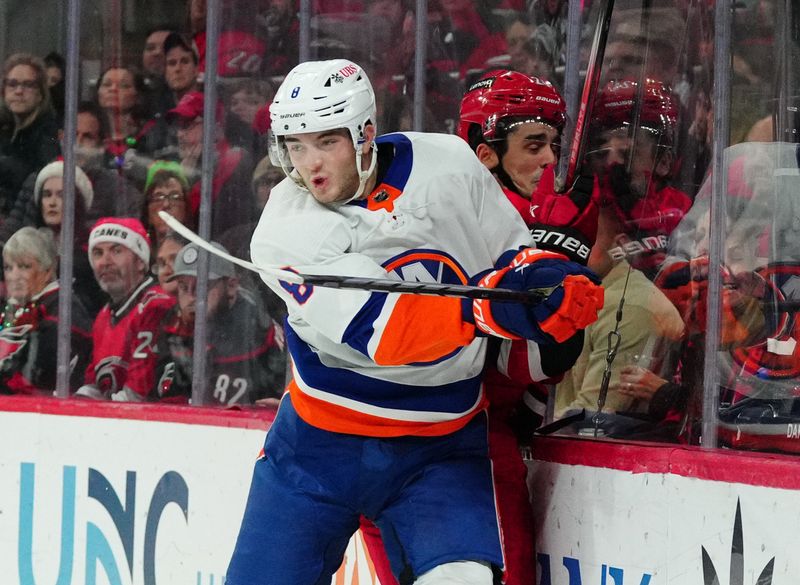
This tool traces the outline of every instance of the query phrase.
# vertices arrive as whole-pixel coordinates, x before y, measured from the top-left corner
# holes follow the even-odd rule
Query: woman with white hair
[[[50,231],[24,227],[11,236],[3,249],[3,266],[7,297],[0,315],[0,394],[52,394],[56,381],[56,365],[59,285],[56,279],[58,254]],[[70,387],[75,390],[81,385],[84,372],[91,356],[92,342],[90,317],[77,299],[73,296],[72,311],[71,362],[72,366]]]

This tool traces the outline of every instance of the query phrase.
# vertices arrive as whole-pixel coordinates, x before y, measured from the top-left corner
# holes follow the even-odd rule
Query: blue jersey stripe
[[[413,165],[413,151],[410,139],[402,134],[388,134],[377,138],[376,142],[379,146],[382,144],[392,144],[394,147],[394,156],[391,164],[382,180],[382,182],[392,186],[401,191],[403,191],[410,176]]]
[[[342,341],[369,358],[368,344],[374,333],[374,329],[373,324],[380,314],[386,301],[388,293],[382,293],[374,292],[363,306],[354,317],[346,329]]]

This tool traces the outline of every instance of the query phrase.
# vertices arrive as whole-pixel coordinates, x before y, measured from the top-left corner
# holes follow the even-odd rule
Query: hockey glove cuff
[[[479,286],[517,290],[527,290],[543,288],[555,288],[552,292],[539,303],[530,305],[481,299],[473,301],[473,310],[476,327],[484,333],[507,339],[529,339],[539,343],[563,342],[597,319],[597,312],[603,305],[603,291],[598,278],[592,271],[576,263],[568,261],[562,254],[536,249],[525,249],[517,255],[508,267],[490,272],[480,280]]]

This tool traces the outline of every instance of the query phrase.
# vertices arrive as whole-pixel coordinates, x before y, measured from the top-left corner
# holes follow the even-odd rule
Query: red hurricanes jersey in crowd
[[[95,387],[105,395],[109,396],[126,388],[145,399],[154,386],[156,359],[155,349],[156,337],[161,321],[176,301],[158,286],[152,277],[147,277],[117,309],[107,304],[97,316],[92,330],[94,346],[92,362],[87,369],[85,383]]]
[[[56,378],[58,338],[58,308],[59,288],[57,282],[52,282],[34,296],[24,313],[15,319],[12,325],[4,327],[0,333],[0,394],[51,394],[56,387]],[[80,386],[84,371],[90,358],[92,343],[90,331],[92,321],[78,300],[72,299],[72,322],[70,342],[70,387],[73,391]]]

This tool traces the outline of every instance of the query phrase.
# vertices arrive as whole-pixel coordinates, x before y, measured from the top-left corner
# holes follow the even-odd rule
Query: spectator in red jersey
[[[276,340],[277,325],[269,318],[265,319],[259,314],[256,305],[240,291],[233,264],[216,256],[209,257],[209,280],[206,309],[209,327],[207,350],[209,388],[205,401],[228,406],[260,403],[277,405],[277,400],[282,394],[285,375],[285,355]],[[170,280],[178,283],[178,304],[173,308],[159,334],[158,343],[159,364],[158,362],[156,393],[161,401],[186,402],[191,397],[192,385],[193,334],[196,315],[196,291],[199,250],[195,244],[187,244],[178,254]],[[220,244],[212,244],[224,251]]]
[[[165,293],[149,275],[150,241],[140,221],[136,219],[110,217],[99,220],[89,234],[89,256],[95,276],[100,286],[112,299],[101,311],[95,321],[92,332],[94,344],[92,360],[86,372],[85,384],[76,392],[77,396],[99,399],[140,402],[146,400],[154,385],[156,358],[154,345],[158,328],[165,315],[174,304],[174,299]]]
[[[217,74],[224,78],[255,77],[263,73],[270,75],[272,71],[264,72],[265,61],[281,58],[279,46],[272,42],[270,27],[273,25],[271,12],[273,5],[277,4],[277,8],[286,12],[286,16],[296,18],[297,11],[292,0],[288,2],[276,2],[272,0],[222,0],[219,4],[219,19],[222,24],[218,40],[218,63]],[[189,27],[194,45],[198,51],[200,76],[204,75],[207,50],[206,29],[206,0],[190,0],[187,3]],[[285,38],[284,42],[297,42],[297,31],[294,38]]]
[[[56,370],[59,284],[56,278],[58,253],[50,231],[24,227],[11,236],[3,250],[4,271],[7,294],[0,319],[0,394],[52,394],[56,384]],[[91,355],[91,319],[77,298],[73,295],[71,338],[70,348],[72,368],[70,378],[70,388],[76,390],[82,382],[83,373]]]
[[[254,222],[256,218],[254,200],[251,194],[250,184],[252,176],[253,165],[251,156],[243,149],[230,146],[224,137],[222,129],[224,121],[222,107],[218,103],[216,111],[215,141],[216,163],[212,186],[212,219],[211,226],[212,234],[215,238],[234,227]],[[169,111],[166,119],[177,128],[179,155],[183,169],[189,183],[189,213],[196,217],[199,210],[200,198],[200,167],[203,145],[203,118],[204,96],[199,92],[190,92],[183,97],[175,108]]]

